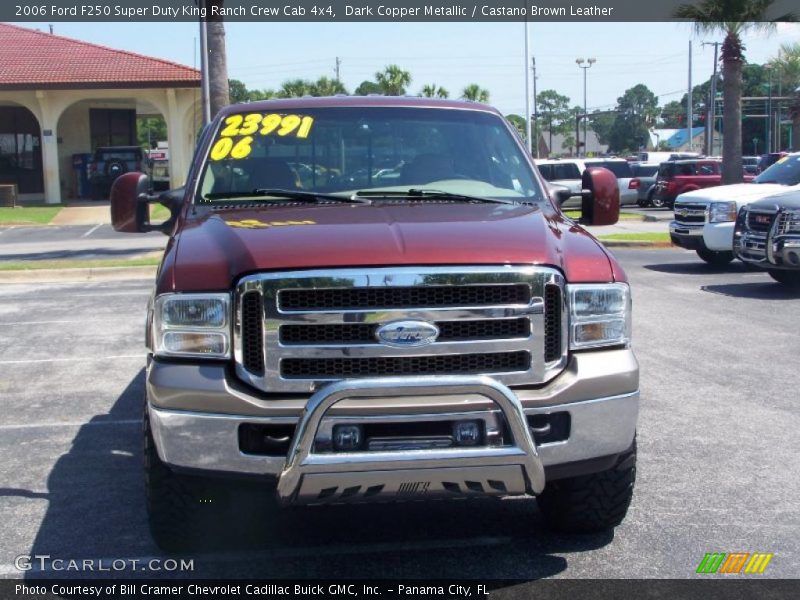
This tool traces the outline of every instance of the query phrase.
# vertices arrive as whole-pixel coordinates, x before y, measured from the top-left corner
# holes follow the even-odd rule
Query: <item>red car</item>
[[[721,185],[721,171],[722,161],[715,159],[692,159],[666,162],[662,163],[657,176],[653,198],[653,206],[665,206],[672,209],[676,198],[681,194],[699,189],[717,186]],[[754,180],[754,175],[747,174],[742,176],[745,183]]]
[[[564,216],[515,131],[499,112],[481,104],[402,97],[341,97],[275,100],[226,107],[203,134],[183,195],[147,197],[147,175],[123,174],[112,188],[112,221],[117,232],[160,230],[170,236],[148,308],[144,449],[149,523],[154,539],[165,549],[190,548],[215,510],[232,498],[222,492],[226,476],[248,477],[273,489],[281,505],[293,505],[438,498],[534,495],[552,527],[575,532],[613,528],[624,519],[634,485],[639,392],[638,365],[630,345],[631,293],[618,260],[576,222]],[[583,215],[592,224],[611,224],[619,217],[617,177],[604,168],[590,168],[583,174]],[[173,215],[162,227],[149,224],[147,202],[167,203]],[[380,175],[387,163],[394,165],[391,179]]]

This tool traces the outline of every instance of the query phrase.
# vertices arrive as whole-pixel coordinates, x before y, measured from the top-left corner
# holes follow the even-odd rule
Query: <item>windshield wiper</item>
[[[437,200],[442,199],[459,200],[467,202],[499,203],[504,204],[517,204],[516,201],[496,198],[482,197],[424,188],[413,188],[405,191],[399,190],[362,190],[355,193],[355,197],[368,198],[392,198],[425,199]]]
[[[293,200],[308,203],[317,203],[321,201],[334,201],[344,203],[357,203],[364,204],[370,201],[352,196],[341,196],[314,192],[282,189],[256,189],[251,191],[241,191],[210,193],[204,197],[208,200],[258,198],[272,197]]]

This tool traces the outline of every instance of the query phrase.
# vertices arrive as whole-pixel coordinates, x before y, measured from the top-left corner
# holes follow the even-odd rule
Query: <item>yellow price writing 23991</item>
[[[309,116],[269,114],[252,113],[247,115],[237,114],[228,116],[224,121],[224,126],[219,134],[221,138],[229,137],[259,135],[270,135],[275,134],[282,137],[293,135],[298,138],[303,139],[308,138],[315,119]]]

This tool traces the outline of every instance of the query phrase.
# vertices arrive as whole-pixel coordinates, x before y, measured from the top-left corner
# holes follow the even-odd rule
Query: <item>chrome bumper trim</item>
[[[511,478],[505,467],[521,469],[524,476],[524,489],[519,489],[520,479],[516,478],[516,489],[509,490],[506,483],[501,488],[508,493],[540,493],[544,488],[544,470],[529,430],[522,406],[514,393],[504,385],[489,377],[472,377],[390,378],[383,380],[345,380],[325,387],[311,397],[300,420],[277,486],[278,499],[285,504],[314,502],[326,488],[320,488],[316,477],[336,472],[338,486],[344,490],[358,486],[366,490],[375,479],[374,475],[364,476],[364,472],[381,471],[380,481],[385,485],[398,488],[409,481],[398,482],[392,479],[392,471],[404,471],[428,490],[432,485],[435,491],[447,491],[444,483],[455,479],[456,486],[473,479],[480,483],[487,477],[491,479],[493,470],[498,469],[497,479],[506,482]],[[313,453],[314,441],[322,419],[329,408],[341,400],[365,397],[387,397],[407,395],[434,395],[438,394],[480,394],[492,400],[504,414],[512,439],[512,445],[500,447],[455,448],[390,452],[365,452],[318,454]],[[472,475],[471,470],[478,467],[493,467]],[[500,471],[507,472],[505,477],[500,477]],[[487,482],[483,489],[491,489]]]
[[[509,483],[506,493],[516,493],[521,481],[527,486],[524,480],[510,474],[526,472],[525,464],[533,467],[530,483],[544,484],[544,477],[539,470],[541,466],[550,466],[616,454],[628,448],[634,438],[638,413],[639,391],[577,402],[527,408],[522,411],[525,415],[567,411],[571,418],[570,436],[567,440],[533,447],[534,454],[526,454],[520,446],[508,453],[509,447],[490,448],[491,452],[475,455],[473,451],[460,450],[462,463],[469,469],[481,469],[474,476],[482,477],[484,469],[496,469]],[[238,427],[244,423],[267,424],[293,424],[298,422],[298,417],[259,417],[203,413],[159,409],[148,405],[151,426],[161,461],[175,467],[222,473],[261,476],[277,476],[287,469],[287,458],[250,455],[240,452],[238,442]],[[520,407],[513,392],[489,378],[480,377],[478,383],[459,378],[459,385],[483,390],[494,399],[499,396],[519,426]],[[393,481],[398,488],[424,465],[415,458],[396,464]],[[347,391],[347,382],[341,382],[336,390],[322,391],[317,395],[317,405],[338,390],[333,402],[354,396]],[[442,470],[452,467],[450,450],[443,456],[428,454],[429,463],[424,466]],[[362,461],[358,477],[367,484],[378,468],[378,463]],[[304,462],[300,439],[296,436],[294,465]],[[308,471],[295,469],[283,485],[289,489],[298,475]],[[315,457],[305,465],[316,467],[327,461],[322,455],[306,455]],[[364,388],[364,396],[375,397],[375,380],[369,380],[369,388]],[[416,382],[405,380],[406,389],[397,390],[397,394],[408,395]],[[316,410],[304,414],[307,431],[312,428],[311,413],[321,416]],[[315,487],[322,486],[329,475],[315,477]],[[440,393],[452,394],[454,389],[449,383]],[[519,465],[515,471],[509,471],[507,463]],[[526,445],[526,436],[521,434],[522,446]],[[489,388],[484,387],[486,379],[493,383]],[[335,469],[354,467],[340,464]],[[464,412],[452,414],[463,417]],[[321,420],[314,418],[318,427]]]
[[[671,221],[669,225],[669,233],[674,235],[685,236],[697,236],[702,237],[705,223],[691,224],[686,224],[675,221]]]

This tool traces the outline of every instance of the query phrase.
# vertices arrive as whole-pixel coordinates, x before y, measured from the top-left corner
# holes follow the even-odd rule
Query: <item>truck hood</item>
[[[367,205],[275,206],[214,210],[204,208],[183,222],[168,249],[159,275],[158,292],[230,289],[241,276],[260,271],[357,267],[486,264],[525,264],[548,265],[562,269],[568,281],[600,282],[624,280],[623,272],[593,237],[549,206],[493,204],[433,203],[386,203]]]
[[[774,210],[776,206],[792,210],[800,210],[800,187],[795,186],[788,189],[792,191],[785,191],[781,194],[776,194],[755,202],[750,205],[750,209],[757,209]]]
[[[677,197],[676,202],[693,202],[736,201],[739,206],[776,194],[785,192],[794,188],[778,184],[769,184],[742,183],[701,189],[682,194]]]

